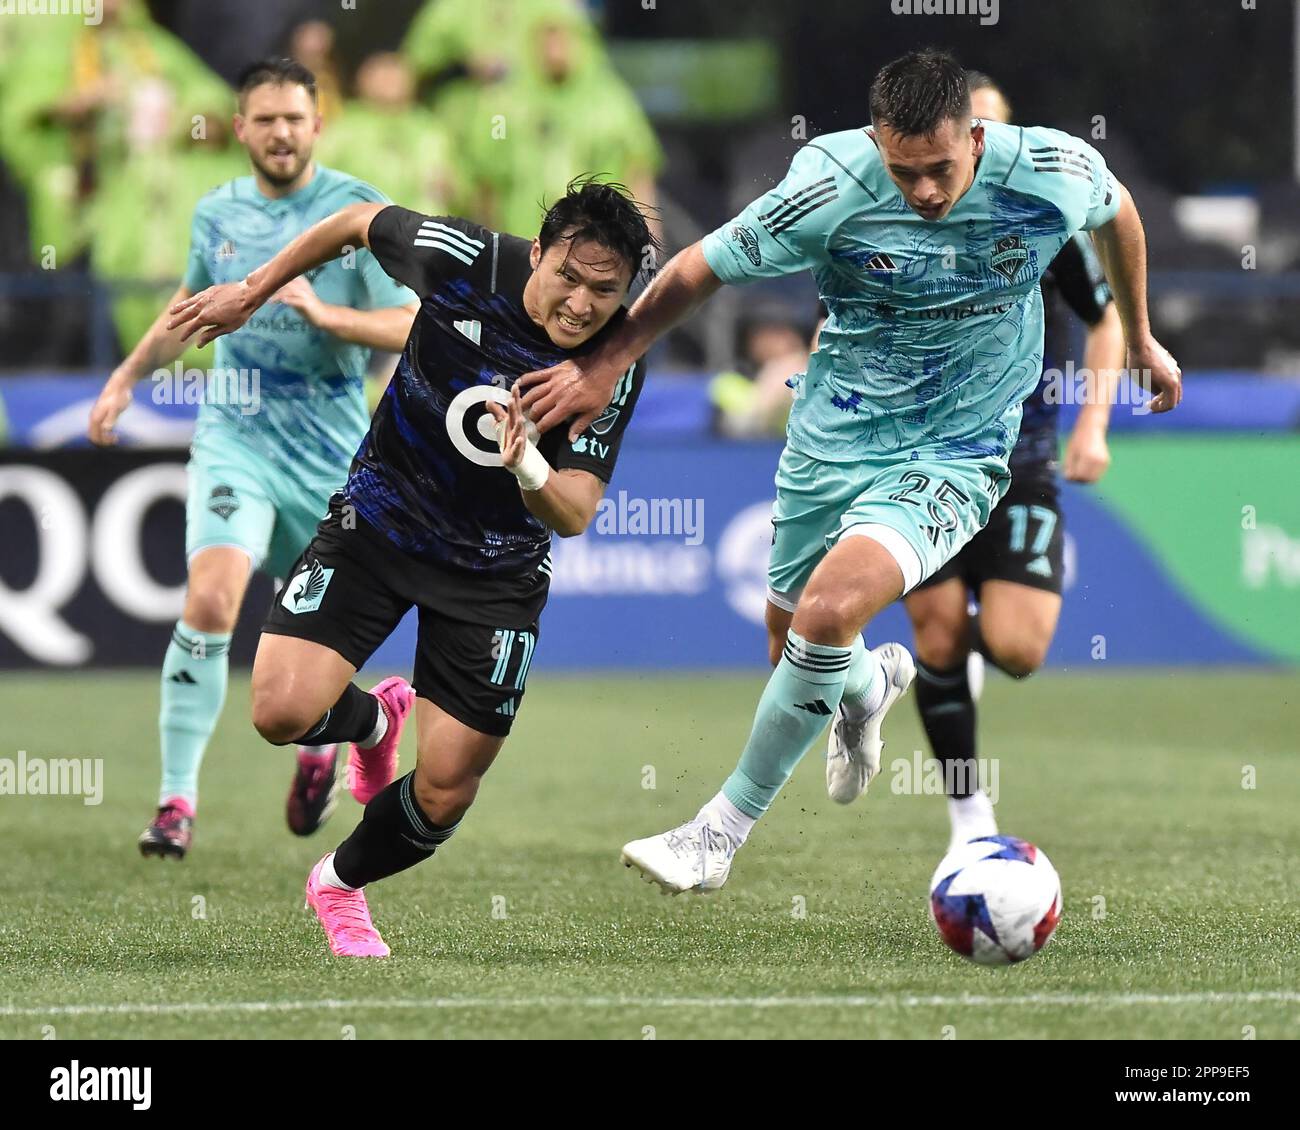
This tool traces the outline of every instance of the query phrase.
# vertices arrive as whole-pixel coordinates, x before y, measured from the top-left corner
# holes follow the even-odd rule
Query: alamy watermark
[[[101,24],[103,19],[102,0],[0,0],[0,16],[17,15],[46,16],[80,16],[86,26],[96,26]]]
[[[1150,415],[1150,370],[1138,370],[1130,368],[1093,370],[1082,366],[1076,367],[1073,360],[1068,360],[1064,369],[1048,368],[1043,370],[1041,387],[1044,402],[1049,405],[1084,405],[1104,403],[1129,406],[1133,415]],[[1113,389],[1108,400],[1099,394],[1100,389]]]
[[[171,369],[158,368],[152,375],[153,387],[151,397],[155,404],[210,404],[237,407],[242,415],[254,415],[260,410],[260,369],[217,368],[206,370],[194,368],[183,368],[179,359]]]
[[[911,758],[897,758],[890,762],[890,791],[896,795],[968,795],[982,789],[994,805],[999,799],[1000,764],[998,758],[955,760],[943,763],[926,757],[921,750],[915,750]]]
[[[50,795],[82,796],[85,806],[98,806],[103,800],[103,759],[79,758],[29,758],[26,750],[19,750],[16,759],[0,757],[0,796],[27,796]]]
[[[700,498],[643,498],[630,496],[622,489],[615,498],[603,498],[598,505],[592,529],[598,535],[660,536],[682,538],[685,546],[700,546],[704,539],[704,500]]]
[[[999,0],[891,0],[891,11],[896,15],[915,15],[978,16],[981,25],[988,26],[997,24],[999,17]]]

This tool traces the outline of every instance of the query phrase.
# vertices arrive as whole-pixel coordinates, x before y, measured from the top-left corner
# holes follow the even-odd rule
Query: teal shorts
[[[328,511],[329,496],[346,482],[347,467],[342,467],[336,481],[302,483],[233,434],[219,428],[209,428],[192,447],[187,467],[186,540],[187,562],[203,549],[220,546],[238,547],[248,554],[252,568],[261,568],[273,577],[282,578],[312,538],[318,524]]]
[[[991,455],[941,459],[918,454],[918,458],[878,457],[850,463],[826,462],[785,447],[776,476],[777,496],[773,512],[774,533],[768,573],[768,599],[778,607],[792,612],[815,567],[835,544],[847,536],[864,535],[878,542],[893,556],[902,571],[905,593],[939,569],[983,527],[1011,481],[1005,460]]]

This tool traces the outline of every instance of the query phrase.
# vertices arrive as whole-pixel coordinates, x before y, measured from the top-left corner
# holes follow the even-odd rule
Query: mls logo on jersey
[[[290,612],[296,614],[309,613],[318,610],[335,569],[325,569],[314,559],[310,564],[290,580],[281,599],[282,606]]]
[[[227,485],[219,485],[212,488],[208,504],[208,509],[226,521],[241,505],[235,494],[234,489]]]
[[[598,417],[592,423],[589,427],[592,432],[597,435],[604,435],[614,426],[620,414],[620,408],[611,405]]]
[[[1028,259],[1028,250],[1025,246],[1023,238],[1019,235],[1010,235],[996,240],[989,265],[1012,284]]]

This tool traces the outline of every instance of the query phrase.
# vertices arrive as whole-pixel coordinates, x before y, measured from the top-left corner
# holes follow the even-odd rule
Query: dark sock
[[[294,741],[298,744],[313,745],[326,745],[342,742],[355,742],[366,738],[373,732],[378,720],[379,700],[350,682],[339,699],[315,725]]]
[[[337,849],[333,861],[336,874],[346,885],[357,888],[410,868],[433,854],[437,847],[451,836],[460,823],[443,828],[432,824],[420,809],[413,795],[412,774],[407,774],[385,788],[366,805],[362,821]]]
[[[941,764],[946,791],[949,796],[963,798],[972,795],[977,787],[975,756],[975,729],[976,713],[967,677],[965,659],[949,670],[934,670],[917,661],[916,699],[921,719],[935,758]]]

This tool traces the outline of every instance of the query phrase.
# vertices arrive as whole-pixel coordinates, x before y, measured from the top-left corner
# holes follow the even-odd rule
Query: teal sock
[[[884,685],[877,677],[881,672],[880,663],[870,654],[860,636],[855,639],[851,649],[852,654],[841,701],[841,706],[847,718],[862,718],[881,705]]]
[[[736,769],[723,785],[723,793],[740,811],[755,818],[764,814],[808,748],[833,715],[842,695],[852,654],[852,648],[808,643],[792,630],[788,634],[783,654],[760,699],[751,734]]]
[[[178,795],[195,805],[197,801],[199,769],[206,746],[222,709],[227,688],[230,633],[207,633],[198,631],[178,620],[164,660],[161,679],[161,707],[159,719],[163,770],[159,802]]]

